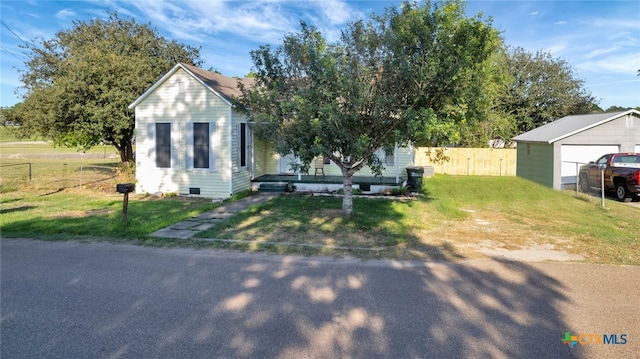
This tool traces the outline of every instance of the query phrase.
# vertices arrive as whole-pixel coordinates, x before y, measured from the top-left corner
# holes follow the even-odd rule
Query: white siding
[[[411,146],[406,147],[398,147],[394,154],[394,165],[386,165],[382,175],[385,177],[395,177],[397,173],[402,178],[406,178],[406,167],[415,164],[415,149]],[[280,156],[274,152],[271,146],[267,145],[265,160],[266,164],[265,166],[267,174],[280,174]],[[332,162],[329,164],[324,164],[324,170],[326,176],[342,176],[342,172],[338,166]],[[359,176],[374,176],[368,166],[366,166],[355,175]],[[313,174],[315,170],[312,162],[308,173]]]
[[[251,131],[250,126],[247,126],[248,146],[247,152],[249,156],[245,167],[240,167],[239,158],[240,154],[239,149],[240,144],[239,139],[239,127],[240,123],[248,123],[248,120],[246,116],[236,111],[232,111],[233,117],[231,141],[231,152],[230,159],[232,162],[231,166],[232,170],[232,193],[237,193],[251,188],[251,178],[252,162],[251,153],[256,151],[252,151]]]
[[[135,108],[136,116],[136,132],[137,144],[136,153],[138,192],[156,193],[161,192],[177,192],[183,194],[189,194],[189,188],[200,188],[200,196],[212,198],[228,198],[231,180],[229,172],[222,169],[230,168],[229,137],[224,133],[230,133],[229,105],[181,69],[160,86]],[[217,171],[197,169],[187,171],[186,140],[187,122],[213,122],[217,130],[212,141],[217,150],[216,163]],[[157,169],[153,160],[154,150],[154,143],[147,133],[148,124],[156,122],[172,122],[172,169]]]

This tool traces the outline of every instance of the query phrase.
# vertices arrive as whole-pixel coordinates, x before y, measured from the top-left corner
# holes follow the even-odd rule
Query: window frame
[[[387,155],[384,149],[385,148],[380,148],[376,151],[376,155],[383,165],[392,166],[396,165],[395,164],[395,155],[396,150],[395,148],[393,149],[391,154]]]
[[[185,149],[184,170],[188,172],[196,171],[205,172],[218,172],[218,147],[217,132],[218,130],[217,123],[213,121],[199,121],[197,122],[185,122]],[[196,167],[197,156],[196,143],[197,136],[200,136],[200,139],[206,139],[208,143],[208,161],[205,161],[206,167]],[[196,127],[206,127],[209,133],[205,136],[202,134],[198,135],[196,132]],[[199,126],[205,124],[208,126]]]
[[[172,168],[173,163],[172,153],[173,151],[172,146],[171,123],[167,122],[154,122],[155,162],[155,168]]]
[[[211,122],[193,122],[193,127],[191,136],[193,137],[193,150],[191,158],[193,161],[193,166],[194,170],[211,170],[212,145],[210,136],[211,132]]]
[[[237,140],[238,156],[238,160],[237,164],[239,169],[247,169],[249,162],[249,141],[248,137],[249,135],[248,122],[242,122],[238,124],[238,136]]]

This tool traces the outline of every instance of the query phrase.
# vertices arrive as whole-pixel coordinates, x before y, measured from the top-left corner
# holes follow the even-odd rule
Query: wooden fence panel
[[[429,148],[421,147],[416,148],[415,161],[418,166],[433,166],[435,173],[458,175],[475,175],[498,176],[516,176],[516,149],[512,148],[503,149],[489,148],[443,148],[445,156],[449,158],[449,161],[439,164],[432,162],[427,155]],[[431,148],[432,152],[439,148]]]

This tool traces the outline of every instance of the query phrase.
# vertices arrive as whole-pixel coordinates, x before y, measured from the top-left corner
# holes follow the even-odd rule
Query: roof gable
[[[133,109],[165,82],[168,79],[180,69],[183,70],[199,82],[210,91],[218,96],[229,106],[233,106],[232,99],[241,95],[238,85],[238,79],[207,71],[194,66],[181,63],[177,63],[173,68],[132,103],[127,107]],[[253,85],[253,79],[245,78],[239,81],[248,86]]]
[[[534,129],[513,138],[517,142],[529,142],[546,143],[550,144],[578,133],[617,119],[627,115],[634,115],[640,117],[640,111],[634,109],[620,112],[580,115],[567,116]]]

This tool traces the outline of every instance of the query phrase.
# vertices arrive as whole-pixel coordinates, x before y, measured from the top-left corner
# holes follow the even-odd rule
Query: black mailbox
[[[117,192],[120,193],[127,194],[125,193],[130,193],[135,191],[135,184],[133,183],[120,183],[122,184],[117,184],[116,189]]]

